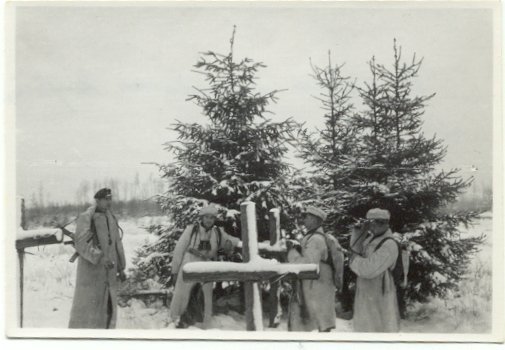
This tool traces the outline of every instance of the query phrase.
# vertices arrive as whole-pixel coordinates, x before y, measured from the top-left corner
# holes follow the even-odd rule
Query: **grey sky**
[[[346,63],[344,72],[361,82],[369,78],[366,62],[374,55],[382,63],[391,64],[393,38],[397,38],[408,60],[414,51],[425,60],[414,90],[420,94],[438,93],[426,109],[424,130],[427,135],[437,134],[449,148],[444,167],[460,167],[466,177],[472,164],[478,167],[477,178],[490,183],[492,160],[492,15],[490,10],[474,9],[400,9],[317,8],[306,5],[294,8],[257,6],[253,8],[127,7],[25,7],[16,9],[16,77],[17,171],[18,193],[27,197],[43,183],[52,200],[71,201],[80,182],[108,177],[131,179],[136,172],[146,175],[156,170],[140,162],[169,160],[169,154],[163,150],[162,143],[175,137],[166,128],[176,120],[205,122],[198,108],[185,100],[193,86],[205,86],[201,76],[190,71],[201,51],[211,50],[227,53],[233,24],[237,25],[235,53],[238,58],[246,56],[265,63],[269,66],[260,72],[259,89],[265,92],[272,89],[289,89],[279,95],[280,101],[271,107],[276,120],[292,117],[311,126],[321,125],[322,121],[319,103],[310,96],[318,94],[318,89],[310,76],[309,56],[315,64],[326,65],[327,51],[331,49],[334,62]]]

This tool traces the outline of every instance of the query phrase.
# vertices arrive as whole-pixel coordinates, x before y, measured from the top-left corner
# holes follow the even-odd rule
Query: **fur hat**
[[[200,211],[199,216],[210,215],[217,217],[218,213],[218,211],[216,207],[212,205],[208,205],[210,206],[203,207]]]
[[[368,219],[391,220],[390,219],[390,212],[387,210],[378,208],[375,208],[371,209],[367,212],[366,217]]]
[[[309,206],[305,208],[304,213],[305,214],[310,214],[319,218],[325,221],[327,217],[327,214],[322,210],[314,206]]]

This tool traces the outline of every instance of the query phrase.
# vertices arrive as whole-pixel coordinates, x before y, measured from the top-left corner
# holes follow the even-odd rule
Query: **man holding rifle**
[[[395,269],[400,252],[389,226],[390,214],[388,210],[376,208],[368,210],[366,217],[366,223],[354,229],[351,236],[351,249],[353,253],[350,259],[350,268],[357,276],[357,282],[354,306],[353,326],[355,331],[362,332],[398,332],[400,328],[400,318],[393,269]]]
[[[106,329],[115,328],[117,313],[117,300],[118,278],[124,280],[125,257],[118,222],[111,210],[112,195],[110,189],[105,188],[98,191],[94,196],[96,203],[78,216],[76,227],[76,231],[73,238],[76,251],[79,255],[77,270],[76,285],[70,319],[69,328],[85,328]]]

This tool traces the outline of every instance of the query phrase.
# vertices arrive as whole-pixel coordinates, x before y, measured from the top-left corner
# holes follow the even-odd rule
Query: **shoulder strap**
[[[387,237],[382,240],[381,240],[374,250],[374,252],[381,248],[382,245],[388,240],[393,240],[396,244],[398,248],[398,254],[400,254],[399,244],[396,239],[395,239],[392,237]]]
[[[215,226],[214,227],[217,237],[217,248],[218,250],[221,245],[222,235],[221,227]]]
[[[327,238],[325,233],[314,231],[313,233],[312,231],[307,239],[308,242],[312,237],[313,235],[318,234],[322,236],[325,240],[326,245],[328,246],[327,242],[326,241]]]
[[[97,234],[95,222],[94,215],[96,212],[96,207],[95,210],[91,213],[90,224],[90,230],[92,234],[88,241],[89,242],[97,238]]]
[[[323,261],[325,263],[331,265],[329,266],[333,266],[331,250],[330,252],[330,246],[329,246],[327,234],[322,232],[315,231],[311,233],[311,236],[315,234],[319,234],[319,235],[323,236],[326,245],[327,251],[327,259]],[[308,239],[309,240],[311,237],[308,238]]]
[[[393,271],[388,268],[388,270],[392,276],[394,281],[395,285],[397,284],[394,272],[392,272],[398,268],[398,264],[399,260],[401,265],[402,264],[401,257],[402,257],[401,252],[400,245],[398,241],[392,237],[387,237],[383,239],[379,242],[379,243],[374,250],[374,252],[378,250],[387,240],[393,240],[395,243],[398,249],[398,253]],[[383,276],[382,281],[382,293],[385,294],[385,281]]]
[[[198,222],[195,222],[193,225],[192,231],[191,234],[189,241],[189,245],[193,244],[193,246],[196,242],[196,235],[198,234],[200,226]],[[193,243],[190,242],[193,241]]]
[[[120,234],[120,238],[122,241],[124,234],[124,232],[122,228],[119,224],[118,220],[115,215],[111,210],[110,213],[116,224],[116,225],[118,228]]]

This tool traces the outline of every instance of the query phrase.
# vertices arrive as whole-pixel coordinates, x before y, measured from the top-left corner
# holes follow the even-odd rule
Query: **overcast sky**
[[[198,108],[185,100],[193,86],[205,87],[202,76],[190,71],[201,51],[212,50],[226,54],[233,25],[237,25],[235,55],[239,58],[246,56],[265,63],[268,67],[260,71],[258,89],[264,92],[274,89],[288,89],[279,95],[280,101],[271,107],[275,121],[292,117],[311,126],[322,125],[320,105],[312,96],[319,92],[310,75],[309,57],[315,64],[326,65],[328,49],[332,52],[334,62],[345,63],[344,73],[357,78],[359,83],[369,78],[366,62],[374,55],[381,62],[391,65],[393,38],[397,38],[407,59],[415,52],[425,60],[414,88],[418,94],[438,94],[427,105],[423,131],[429,136],[435,134],[444,140],[449,149],[443,167],[461,167],[463,176],[476,175],[479,180],[490,182],[492,162],[492,11],[482,9],[334,8],[303,5],[295,8],[264,6],[232,8],[160,7],[21,7],[16,12],[16,120],[18,193],[28,198],[42,183],[53,201],[73,201],[78,184],[84,179],[94,180],[106,177],[132,179],[137,171],[142,177],[157,170],[141,162],[166,161],[171,158],[161,145],[175,136],[165,128],[176,120],[206,122]],[[469,173],[472,164],[479,168],[478,173]]]

